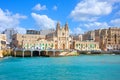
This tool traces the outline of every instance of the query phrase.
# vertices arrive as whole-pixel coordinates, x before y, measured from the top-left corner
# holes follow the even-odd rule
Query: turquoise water
[[[0,80],[120,80],[120,55],[79,55],[81,56],[63,57],[42,57],[24,58],[18,58],[12,57],[0,59]]]

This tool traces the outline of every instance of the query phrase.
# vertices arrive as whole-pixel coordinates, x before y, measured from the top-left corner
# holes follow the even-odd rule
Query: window
[[[64,33],[61,34],[64,36]]]
[[[78,44],[76,44],[76,47],[78,47]]]

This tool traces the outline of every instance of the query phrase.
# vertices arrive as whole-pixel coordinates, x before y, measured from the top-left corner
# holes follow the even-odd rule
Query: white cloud
[[[114,26],[120,27],[120,18],[116,18],[118,19],[111,20],[110,23],[113,27]]]
[[[54,7],[53,5],[53,10],[57,10],[58,7],[55,5]]]
[[[25,34],[26,33],[26,29],[21,27],[16,27],[17,32],[21,34]]]
[[[36,24],[41,28],[39,29],[44,29],[49,28],[47,29],[55,28],[56,24],[56,22],[57,21],[53,20],[46,15],[42,15],[34,13],[31,13],[31,15],[36,22]]]
[[[120,16],[120,9],[119,11],[115,13],[115,16]]]
[[[79,25],[79,28],[80,26],[83,30],[84,28],[84,31],[92,30],[99,29],[108,28],[110,26],[105,22],[90,22],[88,23],[84,23]]]
[[[71,34],[83,34],[83,33],[91,30],[100,29],[105,29],[110,27],[108,23],[104,22],[88,22],[86,23],[82,23],[78,25],[80,26],[76,27],[75,27],[71,30],[70,31]]]
[[[78,27],[74,29],[74,32],[77,34],[81,34],[85,31],[79,27]]]
[[[93,23],[88,23],[83,25],[86,26],[88,28],[95,29],[99,28],[103,28],[108,27],[108,24],[105,22],[91,22]]]
[[[101,1],[106,1],[112,4],[114,4],[120,2],[120,0],[98,0]]]
[[[8,28],[15,28],[20,29],[18,28],[22,29],[21,28],[25,30],[25,29],[19,26],[20,22],[20,19],[26,19],[27,17],[19,14],[17,13],[18,14],[13,14],[9,11],[8,10],[4,11],[0,8],[0,32],[1,32]],[[21,33],[26,33],[23,31],[21,31]]]
[[[102,15],[107,15],[111,13],[112,9],[112,5],[109,3],[105,1],[91,0],[84,0],[80,2],[76,5],[76,6],[74,10],[73,9],[71,13],[70,14],[70,15],[74,20],[79,21],[95,21]]]
[[[34,10],[38,11],[42,10],[46,10],[46,8],[47,10],[46,5],[41,6],[43,5],[40,4],[38,4],[34,6],[33,9]]]
[[[79,27],[76,27],[72,30],[70,30],[70,34],[83,34],[84,32],[84,30],[83,29]]]

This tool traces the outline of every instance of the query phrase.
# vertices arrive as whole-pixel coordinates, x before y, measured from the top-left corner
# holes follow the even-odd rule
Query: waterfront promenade
[[[12,54],[12,56],[17,57],[27,57],[40,56],[47,56],[45,57],[53,56],[57,56],[63,51],[61,50],[46,50],[32,49],[27,50],[25,49],[15,49]]]
[[[13,50],[13,51],[11,55],[15,57],[32,57],[41,56],[48,57],[63,56],[77,56],[81,54],[120,54],[120,51],[87,51],[73,50],[53,50],[55,49],[46,50],[32,49],[27,50],[25,49],[17,49]]]
[[[54,49],[45,50],[33,49],[29,50],[23,49],[17,49],[13,50],[13,51],[11,55],[15,57],[33,57],[40,56],[49,57],[54,56],[52,57],[59,56],[76,56],[80,54],[76,51],[74,50],[52,50]]]

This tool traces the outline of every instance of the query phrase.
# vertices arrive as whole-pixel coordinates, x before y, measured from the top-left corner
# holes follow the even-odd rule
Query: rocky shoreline
[[[6,57],[7,56],[11,56],[11,54],[12,50],[0,50],[0,58]]]

